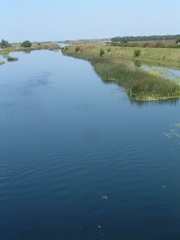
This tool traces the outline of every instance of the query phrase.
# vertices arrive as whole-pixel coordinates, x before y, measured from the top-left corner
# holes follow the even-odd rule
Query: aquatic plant
[[[162,134],[169,138],[174,137],[180,137],[180,123],[176,123],[169,126],[171,126],[171,130],[170,128],[169,132],[164,133]]]
[[[18,59],[19,58],[8,57],[7,60],[8,61],[12,62],[13,61],[17,61]]]
[[[89,60],[90,61],[98,75],[100,75],[104,81],[113,80],[119,85],[124,87],[127,93],[132,97],[138,99],[149,99],[147,98],[161,99],[176,96],[178,91],[180,92],[180,86],[170,80],[163,78],[159,76],[153,76],[139,69],[129,67],[121,63],[116,63],[106,58],[94,58]]]

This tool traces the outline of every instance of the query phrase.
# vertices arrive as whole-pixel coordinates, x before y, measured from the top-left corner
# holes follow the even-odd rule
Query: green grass
[[[42,44],[33,43],[31,47],[23,47],[19,44],[12,44],[12,46],[10,47],[4,48],[0,50],[0,53],[1,55],[6,53],[19,51],[28,50],[26,49],[31,50],[38,50],[49,49],[51,50],[60,49],[59,45],[54,43],[48,42],[50,43],[40,43]]]
[[[96,56],[99,56],[100,49],[104,50],[105,54],[104,53],[103,57],[108,57],[113,59],[114,60],[122,60],[133,61],[137,60],[137,57],[134,57],[134,51],[138,48],[136,47],[124,47],[110,46],[109,44],[105,43],[77,43],[77,45],[75,44],[71,46],[68,46],[68,48],[67,52],[75,52],[75,49],[78,45],[84,53],[88,54],[92,54]],[[143,63],[147,63],[157,65],[161,65],[169,66],[180,67],[180,48],[176,49],[172,48],[139,48],[141,50],[141,54],[138,58],[138,62],[139,61]],[[111,51],[107,51],[110,47]]]
[[[142,70],[135,67],[130,67],[115,60],[115,61],[110,58],[97,57],[92,54],[79,53],[75,52],[69,53],[66,52],[65,54],[71,56],[82,59],[87,60],[93,65],[94,69],[98,75],[102,78],[104,82],[108,82],[113,81],[124,88],[128,95],[132,98],[138,100],[149,100],[164,99],[171,98],[180,97],[180,86],[175,83],[171,80],[165,79],[159,76],[152,75],[147,72]]]

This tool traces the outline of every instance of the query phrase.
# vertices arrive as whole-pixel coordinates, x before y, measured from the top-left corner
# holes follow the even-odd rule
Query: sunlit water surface
[[[114,84],[106,84],[98,77],[89,63],[85,61],[62,56],[60,52],[44,51],[34,51],[28,54],[22,52],[10,54],[20,60],[16,62],[8,62],[0,67],[0,240],[7,240],[97,240],[180,240],[180,104],[178,99],[169,101],[138,103],[130,100],[120,87]]]

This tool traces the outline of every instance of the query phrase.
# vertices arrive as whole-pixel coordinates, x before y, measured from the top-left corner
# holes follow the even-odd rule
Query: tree
[[[177,39],[176,40],[176,44],[180,44],[180,38],[179,38]]]
[[[23,47],[31,47],[32,43],[28,40],[27,40],[21,43],[22,48]]]
[[[0,42],[0,47],[4,48],[5,47],[10,47],[12,45],[10,44],[9,43],[9,42],[5,40],[1,39],[3,40]]]

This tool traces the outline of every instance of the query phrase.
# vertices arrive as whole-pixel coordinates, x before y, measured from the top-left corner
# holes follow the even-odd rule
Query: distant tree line
[[[146,42],[142,44],[140,44],[136,42],[111,42],[110,44],[111,46],[126,47],[134,47],[149,48],[180,48],[180,39],[177,39],[176,42],[176,44],[165,45],[163,42],[156,42],[156,44],[151,44],[150,42]]]
[[[155,41],[164,39],[169,40],[179,39],[180,38],[180,34],[176,34],[178,35],[160,35],[144,36],[131,36],[121,37],[117,37],[111,38],[111,41],[114,42],[123,42],[125,43],[131,41],[151,41],[155,40]]]

